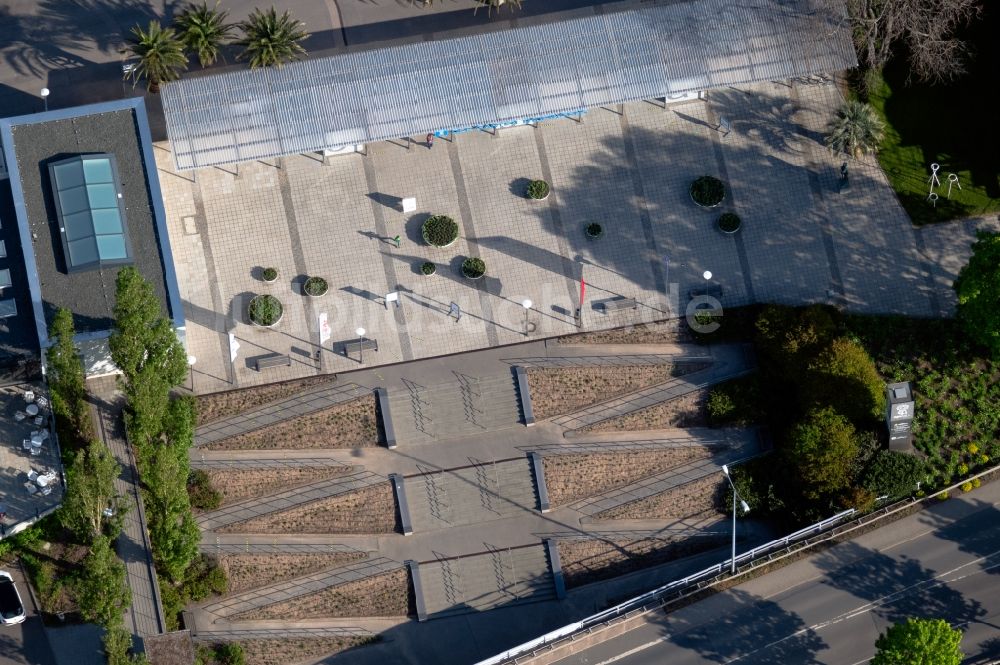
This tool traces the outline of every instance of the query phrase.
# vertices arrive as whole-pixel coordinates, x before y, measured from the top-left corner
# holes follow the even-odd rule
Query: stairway
[[[466,436],[513,427],[521,421],[521,411],[513,374],[507,374],[479,377],[459,375],[456,381],[427,386],[403,379],[404,387],[391,389],[389,393],[390,407],[397,440],[401,445],[425,443]]]

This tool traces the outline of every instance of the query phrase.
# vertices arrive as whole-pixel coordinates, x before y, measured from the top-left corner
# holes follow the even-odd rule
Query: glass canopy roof
[[[132,261],[124,220],[124,212],[116,174],[117,170],[113,155],[104,154],[78,156],[49,164],[50,177],[59,218],[60,231],[68,272],[108,265],[127,263]]]
[[[808,0],[655,0],[647,6],[622,10],[605,5],[606,13],[464,36],[314,58],[284,66],[185,78],[162,87],[163,108],[176,165],[180,170],[259,159],[434,132],[576,112],[586,108],[740,84],[842,70],[857,65],[845,13],[837,13],[835,3]]]

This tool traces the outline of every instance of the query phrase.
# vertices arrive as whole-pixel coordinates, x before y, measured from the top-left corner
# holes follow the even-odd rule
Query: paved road
[[[28,617],[25,622],[14,626],[0,626],[0,665],[55,665],[55,661],[39,616],[21,570],[17,565],[3,566],[3,569],[11,573],[22,599]]]
[[[909,616],[944,617],[966,631],[962,644],[970,663],[1000,663],[1000,483],[993,483],[959,499],[955,499],[798,563],[666,616],[660,615],[634,631],[558,662],[562,665],[629,665],[727,663],[824,663],[844,665],[866,664],[873,655],[875,639],[888,625]]]

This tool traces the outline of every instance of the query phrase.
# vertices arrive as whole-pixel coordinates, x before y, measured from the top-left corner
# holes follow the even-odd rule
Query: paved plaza
[[[972,225],[951,225],[946,256],[913,228],[874,161],[851,162],[850,187],[839,188],[839,159],[821,146],[824,127],[843,99],[834,85],[767,84],[710,92],[707,99],[668,107],[642,102],[588,112],[581,123],[566,118],[492,133],[470,132],[428,146],[403,139],[368,146],[366,152],[327,159],[312,154],[176,174],[167,145],[158,146],[157,158],[187,321],[195,391],[208,392],[360,367],[361,358],[343,351],[361,326],[380,348],[365,353],[364,364],[384,364],[525,341],[523,300],[530,299],[531,339],[576,332],[581,278],[587,284],[581,322],[583,330],[605,329],[677,315],[709,269],[727,307],[768,300],[791,304],[830,302],[859,312],[933,316],[949,314],[954,306],[949,286],[972,237]],[[719,176],[728,184],[726,201],[711,213],[694,206],[687,193],[691,180],[704,173]],[[422,242],[419,226],[430,213],[451,215],[461,225],[459,242],[445,250]],[[282,300],[285,315],[273,330],[251,326],[245,314],[250,297],[269,292]],[[546,201],[531,201],[521,195],[526,177],[551,181],[553,193]],[[741,215],[745,227],[732,237],[718,232],[713,219],[724,209]],[[484,259],[488,276],[476,281],[463,278],[459,265],[467,255]],[[317,299],[303,295],[302,282],[311,274],[327,278],[331,290]],[[254,359],[276,353],[290,356],[291,366],[255,370]],[[635,298],[638,307],[604,314],[599,303],[619,297]],[[582,226],[597,221],[605,228],[604,238],[589,242]],[[332,338],[320,347],[318,316],[327,314]],[[268,285],[259,278],[263,267],[277,267],[279,280]],[[416,197],[417,212],[402,213],[401,198]],[[419,274],[424,260],[438,264],[435,276]],[[717,131],[720,116],[730,121],[731,134]],[[399,307],[383,299],[390,291],[400,293]],[[240,346],[231,364],[229,333]],[[460,320],[448,315],[452,302],[460,306]]]

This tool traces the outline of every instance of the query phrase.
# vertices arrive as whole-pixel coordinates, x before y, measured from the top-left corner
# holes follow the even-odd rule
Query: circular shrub
[[[323,278],[313,276],[315,277],[309,277],[305,282],[303,288],[306,294],[310,296],[323,296],[328,290],[328,282]]]
[[[482,259],[474,257],[470,257],[465,259],[462,265],[462,271],[465,277],[472,279],[476,279],[482,277],[486,271],[486,265]]]
[[[255,296],[251,299],[248,312],[251,322],[260,326],[270,326],[274,325],[281,319],[283,312],[283,307],[280,301],[272,295],[266,294]]]
[[[422,226],[422,235],[424,240],[429,244],[438,247],[447,247],[457,240],[459,231],[458,224],[450,217],[443,215],[436,215],[427,219]]]
[[[723,213],[718,220],[718,225],[721,231],[728,233],[734,233],[740,229],[741,225],[741,220],[739,216],[733,213]]]
[[[541,200],[547,197],[550,191],[550,186],[545,180],[531,180],[527,187],[527,196],[532,199],[537,200]]]
[[[692,183],[690,191],[691,197],[695,203],[703,207],[714,207],[720,204],[725,196],[725,188],[723,183],[718,179],[714,177],[705,175],[698,178]]]
[[[425,275],[433,275],[436,271],[436,265],[432,262],[424,262],[420,268],[421,273]]]
[[[278,275],[278,270],[272,267],[269,267],[264,269],[262,273],[262,277],[265,282],[273,282],[277,279]]]
[[[600,224],[596,223],[589,223],[585,228],[585,232],[588,237],[595,239],[601,237],[603,234],[603,228]]]

